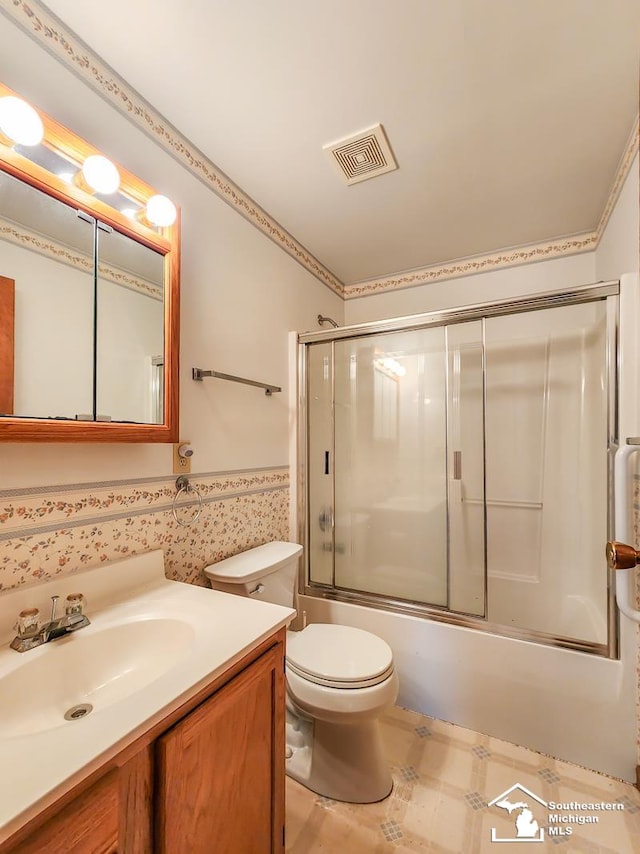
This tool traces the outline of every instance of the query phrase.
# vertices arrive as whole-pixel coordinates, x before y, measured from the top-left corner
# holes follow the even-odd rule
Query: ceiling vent
[[[324,146],[323,150],[329,155],[348,185],[354,184],[394,170],[398,167],[381,124],[377,124],[352,136]]]

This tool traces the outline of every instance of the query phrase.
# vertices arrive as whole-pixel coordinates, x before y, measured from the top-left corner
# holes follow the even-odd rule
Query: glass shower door
[[[449,610],[482,617],[486,612],[485,485],[484,424],[484,362],[483,321],[475,321],[451,325],[446,328],[447,362],[448,498],[449,572]]]
[[[444,606],[448,605],[447,553],[446,373],[445,335],[442,327],[335,341],[335,584],[339,587],[399,599]]]
[[[608,314],[607,301],[602,300],[486,320],[487,376],[487,487],[489,618],[491,622],[599,644],[607,643],[608,574],[602,544],[607,539],[607,509],[608,385],[607,370]]]
[[[314,584],[485,616],[484,402],[482,322],[472,322],[314,344],[308,348],[308,418],[313,427],[308,436],[310,581]]]
[[[307,357],[307,422],[314,427],[308,430],[307,442],[308,498],[308,532],[310,581],[317,586],[332,586],[334,582],[334,545],[333,472],[334,468],[333,451],[333,345],[329,343],[321,343],[308,346]]]
[[[336,330],[336,338],[307,344],[308,547],[310,587],[326,587],[322,594],[409,612],[531,640],[608,655],[615,651],[615,624],[602,544],[607,538],[609,490],[609,449],[616,441],[616,337],[619,309],[615,285],[556,299],[524,299],[508,313],[503,306],[471,308],[413,326],[374,329]]]

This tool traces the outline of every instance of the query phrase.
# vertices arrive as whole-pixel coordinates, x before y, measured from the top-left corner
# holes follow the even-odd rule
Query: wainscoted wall
[[[202,510],[196,522],[189,524],[199,507],[195,493],[181,493],[174,518],[175,476],[158,478],[41,487],[0,491],[0,590],[41,580],[157,548],[164,549],[167,575],[172,579],[205,585],[202,567],[248,548],[275,539],[287,539],[289,522],[289,467],[278,467],[195,475],[189,480],[202,496]]]

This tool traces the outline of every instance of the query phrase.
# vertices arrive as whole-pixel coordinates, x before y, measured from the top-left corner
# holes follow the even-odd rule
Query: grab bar
[[[524,509],[543,509],[543,502],[538,502],[524,501],[505,499],[478,499],[466,497],[463,496],[462,501],[469,504],[473,504],[491,506]]]
[[[640,438],[627,439],[627,443],[617,449],[614,460],[614,527],[616,540],[621,543],[627,543],[633,536],[629,523],[630,513],[629,499],[631,491],[629,480],[629,457],[640,449]],[[640,612],[633,607],[632,602],[631,584],[633,567],[627,566],[616,571],[615,587],[616,593],[616,600],[619,610],[632,621],[640,624]],[[610,567],[616,552],[607,543],[607,556]]]
[[[211,370],[206,370],[199,368],[192,368],[192,379],[196,381],[200,381],[207,376],[249,385],[265,389],[265,394],[270,396],[273,393],[282,391],[281,387],[244,378]]]

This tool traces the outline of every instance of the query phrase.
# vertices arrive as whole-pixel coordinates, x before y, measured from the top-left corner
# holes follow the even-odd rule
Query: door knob
[[[609,541],[606,546],[606,557],[609,568],[617,570],[633,568],[640,563],[640,553],[632,546],[614,541]]]

